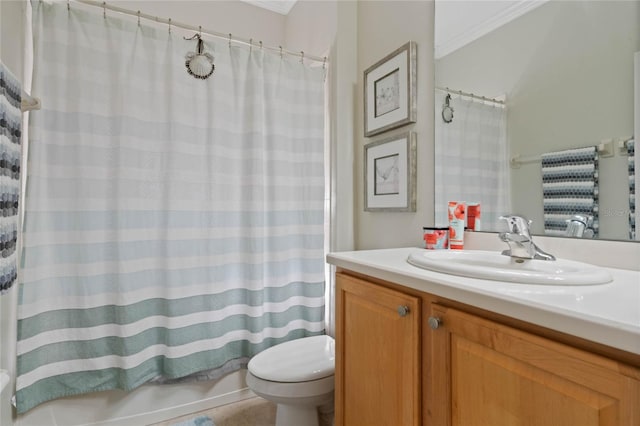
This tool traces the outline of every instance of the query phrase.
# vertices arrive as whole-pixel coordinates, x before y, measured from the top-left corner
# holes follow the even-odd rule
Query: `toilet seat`
[[[251,359],[248,365],[249,372],[255,377],[272,382],[293,383],[305,382],[327,378],[334,375],[335,353],[335,342],[331,337],[323,335],[297,339],[282,343],[262,351]]]

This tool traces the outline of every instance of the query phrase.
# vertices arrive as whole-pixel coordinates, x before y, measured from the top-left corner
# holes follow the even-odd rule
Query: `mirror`
[[[463,101],[490,106],[498,112],[490,120],[506,122],[503,130],[493,130],[492,141],[497,141],[504,134],[500,147],[479,148],[478,168],[495,168],[502,173],[498,186],[508,196],[498,202],[506,211],[489,212],[488,218],[483,208],[482,231],[503,230],[496,218],[499,214],[514,213],[532,219],[531,234],[552,235],[545,228],[543,201],[541,156],[555,151],[591,147],[598,149],[597,170],[598,191],[594,193],[598,222],[596,238],[615,240],[630,240],[630,200],[629,157],[626,147],[640,121],[640,107],[634,112],[634,93],[638,99],[640,75],[640,44],[640,2],[636,1],[436,1],[435,25],[436,189],[445,187],[449,179],[437,167],[448,168],[446,160],[439,166],[439,153],[451,153],[457,136],[452,136],[451,126],[465,114]],[[474,174],[474,167],[464,166],[458,170],[462,187],[478,183],[480,178]],[[452,123],[444,123],[442,116],[446,95],[451,95]],[[437,205],[435,226],[446,226],[446,203],[444,209]],[[464,124],[467,133],[481,134],[484,124]],[[484,206],[490,201],[466,196],[463,200],[479,202]],[[481,185],[490,187],[493,181],[489,179]]]

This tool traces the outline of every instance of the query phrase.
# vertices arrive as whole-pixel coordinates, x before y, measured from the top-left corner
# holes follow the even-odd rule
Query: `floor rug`
[[[173,426],[215,426],[214,422],[210,417],[206,416],[200,416],[189,419],[170,425]]]

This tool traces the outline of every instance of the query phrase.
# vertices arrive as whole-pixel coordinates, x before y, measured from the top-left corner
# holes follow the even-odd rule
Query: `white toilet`
[[[276,345],[261,352],[250,360],[246,379],[248,387],[256,394],[277,404],[276,426],[318,426],[318,407],[332,402],[334,393],[335,340],[329,336],[322,335],[297,339]]]

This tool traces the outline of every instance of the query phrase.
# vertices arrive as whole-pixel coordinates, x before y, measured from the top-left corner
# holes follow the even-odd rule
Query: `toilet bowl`
[[[334,376],[335,348],[334,339],[329,336],[323,335],[297,339],[274,346],[259,353],[249,361],[246,381],[248,386],[255,394],[277,404],[276,419],[276,426],[318,426],[318,407],[331,403],[334,395]]]

